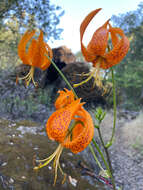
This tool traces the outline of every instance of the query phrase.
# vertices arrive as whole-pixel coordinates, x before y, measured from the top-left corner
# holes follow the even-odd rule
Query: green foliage
[[[130,42],[130,47],[129,51],[127,55],[122,62],[114,67],[115,71],[116,87],[117,87],[118,105],[123,108],[130,109],[139,110],[141,107],[141,95],[143,88],[143,13],[143,3],[140,3],[137,10],[128,12],[126,14],[122,14],[117,16],[113,15],[112,19],[114,26],[122,28],[126,33],[126,34],[129,38]],[[110,74],[109,76],[108,74],[109,80],[111,80]]]
[[[85,62],[85,60],[81,52],[82,51],[78,51],[75,56],[76,56],[77,61],[81,62]]]
[[[5,14],[9,11],[13,4],[17,2],[17,0],[1,0],[0,3],[0,21],[3,17],[4,19]]]
[[[115,68],[116,72],[116,84],[118,88],[119,88],[121,93],[125,95],[127,99],[129,98],[131,100],[136,100],[136,102],[134,102],[136,105],[140,103],[140,98],[143,85],[143,61],[138,61],[132,60],[134,61],[129,60],[131,61],[125,63],[125,62],[122,63]]]
[[[53,88],[49,86],[49,88],[45,90],[43,89],[38,89],[37,93],[36,94],[36,99],[39,104],[42,104],[50,107],[52,102],[51,92],[53,89]]]
[[[142,138],[136,138],[136,142],[135,140],[134,144],[132,144],[132,147],[136,150],[142,155],[143,155],[143,147]]]
[[[139,3],[137,10],[127,12],[127,13],[120,14],[117,16],[118,15],[113,15],[111,18],[112,21],[114,26],[117,27],[119,27],[123,29],[125,33],[126,33],[130,34],[136,27],[140,26],[143,21],[143,2]]]
[[[96,120],[97,120],[99,125],[100,125],[102,121],[103,121],[105,116],[106,116],[106,112],[103,111],[101,107],[99,107],[96,109],[95,116]],[[100,127],[96,125],[95,127],[98,128]]]
[[[1,9],[0,18],[0,58],[1,56],[0,63],[0,67],[2,70],[7,69],[14,69],[16,65],[18,65],[20,61],[17,55],[17,46],[19,41],[21,37],[21,33],[24,33],[25,30],[33,28],[40,29],[44,31],[46,39],[45,38],[46,42],[48,40],[59,39],[62,31],[62,29],[58,28],[57,27],[60,21],[60,17],[64,14],[64,11],[58,6],[52,5],[49,0],[48,1],[42,0],[39,1],[35,0],[26,0],[22,1],[18,0],[13,0],[5,1],[3,0],[0,4],[0,11]]]
[[[1,11],[2,9],[2,12],[0,16],[0,18],[3,18],[3,20],[8,19],[10,19],[12,17],[16,17],[20,25],[20,27],[22,31],[27,29],[34,28],[42,29],[45,32],[46,36],[46,40],[52,39],[59,39],[61,34],[62,30],[61,28],[57,28],[57,24],[58,25],[60,21],[60,17],[64,14],[64,12],[61,8],[61,7],[54,5],[50,3],[50,0],[22,0],[24,1],[16,0],[9,1],[11,0],[7,1],[3,1]]]
[[[19,40],[21,36],[19,33],[19,24],[16,18],[14,17],[10,20],[8,20],[4,23],[2,28],[0,28],[0,58],[1,56],[0,63],[0,67],[2,70],[7,69],[11,69],[15,67],[18,63],[17,49],[17,45]]]
[[[130,55],[131,59],[137,61],[137,60],[142,61],[143,61],[143,40],[142,42],[143,36],[143,23],[142,21],[141,25],[135,28],[130,35],[131,36],[131,40]]]
[[[51,107],[52,101],[51,94],[52,88],[49,88],[44,90],[42,89],[37,89],[37,91],[32,91],[26,94],[22,97],[20,97],[15,91],[15,94],[10,94],[10,95],[5,97],[5,98],[0,99],[1,112],[5,113],[5,112],[20,118],[23,117],[30,117],[34,114],[39,112],[42,108],[43,113],[45,114],[46,111]]]
[[[24,116],[30,116],[35,110],[36,112],[36,107],[32,100],[28,98],[26,99],[28,100],[22,99],[18,96],[15,96],[15,98],[10,97],[6,97],[1,103],[1,106],[3,110],[2,109],[3,113],[5,111],[10,114],[13,114],[15,112],[16,114],[16,111],[18,116],[18,113],[21,117]]]
[[[128,59],[126,59],[121,63],[118,65],[114,67],[116,72],[115,73],[116,84],[117,92],[117,102],[119,106],[123,108],[130,109],[139,110],[141,107],[141,95],[143,87],[143,61],[137,60],[131,60],[130,56],[128,54],[127,58],[130,60],[126,61],[124,61]]]

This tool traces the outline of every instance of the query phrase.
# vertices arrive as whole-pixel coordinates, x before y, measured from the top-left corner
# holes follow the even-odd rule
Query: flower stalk
[[[105,143],[104,143],[100,129],[100,128],[101,127],[97,128],[100,140],[104,149],[106,156],[108,164],[108,166],[106,166],[108,172],[112,182],[113,188],[115,190],[116,190],[115,181],[113,175],[113,171],[111,162],[108,150],[109,147],[106,147]]]
[[[117,115],[116,112],[117,112],[116,105],[116,93],[115,86],[114,71],[112,67],[111,69],[112,77],[113,91],[113,117],[114,115],[113,120],[114,118],[113,122],[113,126],[111,138],[109,142],[109,145],[113,143],[115,134],[116,122]]]
[[[77,100],[78,98],[78,97],[74,89],[65,76],[62,72],[57,66],[51,58],[46,54],[44,55],[49,59],[51,63],[58,72],[59,74],[65,82],[70,89],[71,89],[74,94]]]
[[[99,126],[98,133],[99,131],[99,136],[102,143],[102,145],[105,151],[108,163],[107,165],[107,161],[106,163],[103,153],[100,151],[99,150],[100,148],[97,149],[101,156],[102,159],[105,165],[109,175],[111,178],[112,183],[113,187],[114,190],[116,190],[115,185],[115,181],[112,173],[113,173],[112,167],[108,151],[108,147],[106,147],[102,137],[102,135],[100,131],[100,127]],[[51,63],[54,67],[59,73],[59,74],[63,79],[67,85],[73,92],[77,100],[78,98],[78,97],[76,93],[71,85],[62,72],[51,59],[47,54],[46,56],[51,62]],[[93,151],[93,149],[90,143],[89,146],[89,147],[94,158],[100,168],[102,168],[102,172],[103,170],[105,174],[105,170],[102,167],[95,154]],[[92,138],[92,141],[94,144],[95,145],[95,142]],[[97,146],[95,146],[95,147],[97,148]]]

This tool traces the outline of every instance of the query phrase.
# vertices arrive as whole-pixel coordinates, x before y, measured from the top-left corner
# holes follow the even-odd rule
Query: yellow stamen
[[[66,179],[66,175],[67,176],[63,171],[60,165],[60,164],[59,162],[59,167],[60,171],[64,177],[62,181],[62,184],[64,184]]]
[[[100,72],[100,64],[98,63],[95,68],[94,76],[93,76],[95,80],[94,81],[93,86],[94,88],[96,84],[99,88],[102,88],[103,86]]]
[[[75,87],[76,87],[80,86],[87,82],[93,77],[95,73],[95,68],[94,71],[90,72],[86,74],[82,74],[82,76],[89,76],[87,79],[77,84],[72,85]],[[80,74],[80,76],[81,76],[81,75]]]
[[[86,83],[93,77],[95,79],[93,85],[93,87],[95,87],[95,83],[98,87],[102,88],[100,87],[103,87],[101,78],[100,73],[100,62],[96,64],[96,68],[95,66],[92,71],[86,74],[82,74],[81,76],[89,76],[87,79],[77,84],[72,85],[75,87],[77,87],[84,84],[85,83]]]
[[[34,170],[37,170],[47,165],[54,159],[53,168],[54,166],[55,174],[54,183],[53,185],[57,184],[56,183],[57,178],[57,174],[58,166],[61,172],[63,176],[64,174],[64,178],[62,182],[63,183],[64,183],[66,176],[66,174],[65,174],[60,166],[59,160],[60,158],[61,152],[62,154],[63,147],[60,143],[59,145],[53,154],[47,158],[42,160],[37,160],[35,161],[40,163],[38,166],[34,167]],[[41,163],[44,162],[43,164]]]
[[[26,86],[29,86],[29,84],[31,81],[31,79],[33,83],[36,88],[38,86],[37,82],[34,81],[34,75],[35,67],[33,66],[31,66],[30,70],[26,76],[22,77],[17,77],[17,80],[25,80],[26,84]]]
[[[58,154],[56,154],[54,161],[53,166],[55,170],[55,175],[54,182],[54,186],[56,184],[57,176],[57,171],[59,166],[60,166],[59,161],[59,159],[63,149],[63,146],[61,146],[61,148],[59,150]],[[60,168],[60,170],[62,170],[61,167]],[[62,171],[62,173],[63,173],[63,172]]]
[[[66,178],[66,174],[63,171],[60,165],[60,164],[59,160],[64,147],[63,148],[62,144],[59,144],[59,145],[53,154],[47,158],[42,160],[34,160],[39,163],[39,165],[34,167],[34,170],[37,170],[47,165],[54,159],[53,166],[53,167],[55,171],[54,183],[52,184],[54,185],[56,184],[57,176],[58,169],[59,167],[60,171],[64,177],[62,183],[62,184],[64,183]],[[73,122],[73,123],[70,128],[70,130],[68,130],[65,140],[71,135],[73,129],[77,123],[81,123],[84,124],[80,121],[76,122]],[[43,164],[41,163],[44,162]]]

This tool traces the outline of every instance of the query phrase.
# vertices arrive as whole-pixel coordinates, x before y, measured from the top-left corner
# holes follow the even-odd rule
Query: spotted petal
[[[114,32],[117,36],[117,34],[121,36],[121,39],[117,42],[119,43],[114,44],[114,46],[112,50],[105,55],[105,58],[107,62],[108,62],[107,67],[108,68],[117,64],[124,58],[127,53],[129,49],[129,41],[127,37],[125,35],[123,31],[124,30],[122,30],[119,28],[113,28],[111,29],[115,31]]]
[[[72,103],[74,101],[75,97],[72,91],[73,90],[63,89],[65,90],[60,90],[59,92],[59,96],[56,101],[55,104],[55,108],[57,109],[67,106],[67,105]]]
[[[81,24],[80,29],[80,37],[81,49],[82,53],[85,58],[85,60],[89,62],[93,60],[95,57],[95,55],[90,54],[87,50],[82,41],[83,40],[83,36],[86,29],[88,25],[92,19],[101,9],[102,8],[98,9],[97,9],[88,14],[85,18]]]
[[[113,47],[118,43],[120,39],[119,38],[115,28],[112,27],[110,23],[109,26],[109,31],[111,35],[111,39]]]
[[[79,118],[75,118],[75,119],[77,122],[77,123],[72,132],[72,140],[70,137],[66,139],[67,140],[62,143],[63,146],[70,149],[73,153],[77,153],[83,151],[88,145],[91,141],[94,135],[94,128],[93,121],[89,113],[83,108],[81,108],[81,110],[78,114]]]
[[[69,105],[63,108],[59,109],[52,114],[48,120],[46,126],[47,133],[49,138],[52,139],[53,139],[59,142],[63,142],[66,136],[68,128],[74,116],[74,115],[79,108],[84,104],[80,103],[80,99],[77,100],[73,102]]]
[[[87,47],[87,50],[90,54],[96,56],[94,57],[100,56],[104,56],[107,46],[108,42],[108,38],[109,34],[107,27],[107,26],[109,22],[109,19],[104,25],[97,29],[93,35],[93,36]]]
[[[28,57],[31,62],[31,65],[35,67],[37,67],[43,70],[44,70],[49,67],[50,63],[50,60],[44,55],[46,54],[50,56],[51,59],[52,57],[52,51],[50,47],[43,41],[43,33],[44,32],[40,31],[40,36],[39,34],[38,40],[33,39],[29,47],[28,52]]]
[[[18,54],[20,58],[23,62],[23,64],[26,64],[31,65],[31,63],[29,61],[28,56],[26,50],[26,46],[30,39],[32,38],[36,31],[34,30],[32,31],[27,31],[23,36],[20,41],[18,45]]]
[[[28,54],[28,58],[31,64],[32,65],[33,65],[35,54],[35,50],[37,49],[38,43],[37,45],[37,40],[33,39],[32,38],[31,44],[29,46],[27,56]]]
[[[43,61],[40,68],[43,70],[47,69],[50,65],[51,63],[50,58],[51,60],[53,57],[53,55],[52,50],[48,44],[44,43],[45,49],[43,57],[44,55],[43,60]],[[47,55],[48,55],[50,59],[49,60],[46,56]]]

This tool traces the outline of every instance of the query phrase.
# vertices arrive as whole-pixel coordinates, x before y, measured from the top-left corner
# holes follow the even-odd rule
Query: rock
[[[52,49],[53,53],[53,61],[60,70],[66,66],[68,64],[72,62],[75,62],[76,61],[76,57],[74,55],[71,51],[70,49],[69,49],[65,46],[60,46],[62,47],[54,48]],[[44,88],[49,84],[50,84],[56,80],[58,78],[59,74],[55,68],[54,68],[52,64],[51,64],[49,68],[47,69],[42,77],[41,84],[40,82],[40,87]]]
[[[58,63],[64,63],[68,64],[76,61],[76,57],[74,55],[71,51],[70,49],[69,49],[65,46],[61,46],[57,48],[53,48],[52,50],[53,52],[53,61],[56,63],[60,62]]]
[[[96,86],[96,84],[93,88],[94,78],[92,78],[87,82],[75,88],[74,89],[78,96],[84,100],[82,101],[85,101],[89,103],[93,102],[95,106],[96,105],[106,105],[106,96],[109,94],[105,93],[105,95],[103,89]],[[82,62],[75,62],[73,63],[67,64],[62,70],[63,73],[72,86],[75,84],[79,83],[84,80],[87,79],[87,76],[83,76],[82,74],[86,74],[90,72],[90,68],[89,64]],[[62,78],[58,78],[55,84],[54,94],[60,89],[66,88],[70,88],[65,84],[65,82]]]

